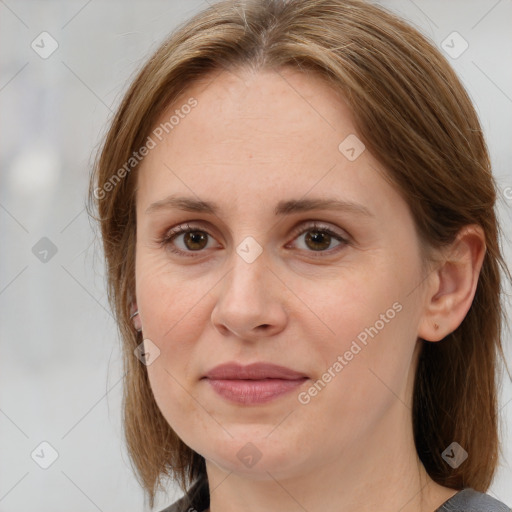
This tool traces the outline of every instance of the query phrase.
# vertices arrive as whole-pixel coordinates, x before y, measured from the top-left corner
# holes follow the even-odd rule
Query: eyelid
[[[341,241],[348,242],[349,238],[348,234],[343,234],[339,233],[336,229],[329,226],[321,221],[313,221],[311,220],[309,221],[300,222],[302,223],[292,231],[292,235],[294,239],[308,231],[316,230],[326,232]]]
[[[309,220],[301,223],[297,228],[293,230],[292,237],[292,241],[286,245],[286,247],[295,242],[296,239],[303,234],[309,231],[318,231],[329,234],[329,235],[340,243],[336,246],[324,251],[300,250],[306,252],[308,258],[322,258],[326,259],[336,255],[352,241],[348,235],[349,234],[343,235],[336,229],[332,228],[321,221],[313,221]]]
[[[322,221],[308,220],[304,220],[297,227],[292,230],[292,241],[286,244],[287,247],[299,236],[309,231],[316,230],[327,233],[340,242],[340,245],[347,245],[351,240],[349,234],[342,234]],[[199,224],[195,225],[194,222],[186,222],[167,230],[160,236],[156,240],[159,245],[163,247],[171,245],[173,240],[178,236],[186,233],[190,231],[196,231],[203,232],[212,238],[215,238],[211,231],[205,228]],[[306,251],[314,257],[326,257],[336,251],[336,247],[323,251]],[[184,251],[180,249],[169,249],[173,252],[181,255],[193,257],[196,253],[199,254],[204,253],[204,250],[196,251]]]
[[[197,231],[206,233],[210,238],[215,238],[209,230],[200,225],[194,225],[194,223],[186,222],[165,231],[161,236],[157,237],[156,242],[162,247],[171,246],[173,241],[176,237],[189,232]],[[171,251],[180,255],[189,256],[193,257],[195,253],[201,253],[205,251],[184,251],[180,249],[170,249]]]

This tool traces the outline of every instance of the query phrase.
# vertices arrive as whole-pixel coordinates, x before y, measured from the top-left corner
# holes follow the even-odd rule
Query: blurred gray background
[[[94,0],[50,1],[0,0],[0,221],[1,237],[0,279],[1,343],[0,372],[0,512],[45,512],[144,511],[143,494],[131,470],[121,431],[122,372],[120,346],[106,299],[101,253],[84,206],[91,162],[111,116],[134,73],[176,25],[210,3],[203,1],[106,1]],[[489,145],[495,174],[501,188],[500,209],[506,257],[511,262],[512,154],[512,0],[423,0],[383,0],[378,2],[398,12],[431,38],[449,58],[475,102]],[[512,506],[512,385],[505,375],[500,400],[503,449],[500,470],[489,492]],[[171,481],[166,494],[159,494],[156,511],[182,495]],[[508,358],[512,362],[509,332],[505,341]]]

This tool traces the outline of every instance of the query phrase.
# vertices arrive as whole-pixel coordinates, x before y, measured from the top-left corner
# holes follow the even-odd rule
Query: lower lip
[[[207,379],[214,390],[222,397],[233,402],[247,405],[265,403],[273,400],[296,389],[305,382],[307,378],[293,380],[277,379],[249,380],[237,380]]]

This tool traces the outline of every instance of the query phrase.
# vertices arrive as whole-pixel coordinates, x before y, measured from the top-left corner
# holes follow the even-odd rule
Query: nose
[[[283,303],[287,289],[267,264],[267,260],[262,253],[255,261],[249,263],[235,253],[233,258],[234,262],[232,267],[216,288],[218,294],[216,303],[211,315],[211,321],[215,328],[225,336],[233,335],[241,339],[254,341],[263,337],[275,336],[284,329],[287,321],[286,310]]]

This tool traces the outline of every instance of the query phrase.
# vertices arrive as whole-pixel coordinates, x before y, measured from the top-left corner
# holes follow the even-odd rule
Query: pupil
[[[313,245],[317,244],[317,247],[311,247],[315,250],[319,250],[324,249],[328,247],[330,243],[330,235],[327,234],[320,231],[312,231],[311,234],[307,234],[306,243],[311,242],[313,243]],[[318,248],[318,244],[322,245]],[[322,244],[322,240],[325,242]]]
[[[204,233],[196,232],[190,232],[185,234],[185,243],[190,250],[198,250],[204,247],[205,243],[201,245],[201,241],[205,242],[206,241],[206,237]],[[200,247],[190,247],[188,243],[190,241],[194,244],[200,243]]]

